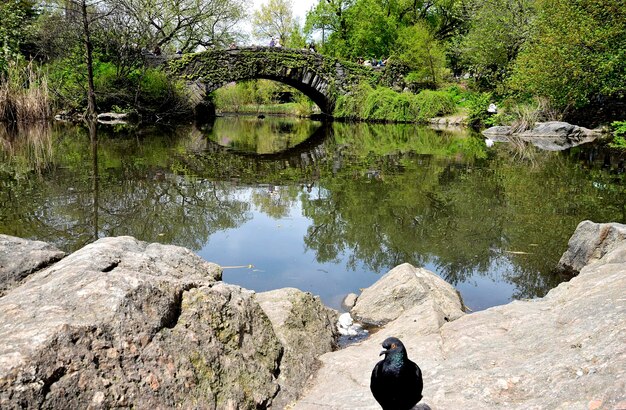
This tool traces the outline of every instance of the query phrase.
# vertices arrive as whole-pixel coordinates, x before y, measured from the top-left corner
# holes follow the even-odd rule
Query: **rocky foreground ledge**
[[[351,313],[355,319],[381,327],[367,339],[335,352],[337,314],[321,304],[318,298],[295,289],[256,293],[221,282],[221,269],[183,248],[141,242],[129,237],[104,238],[60,260],[55,249],[47,249],[41,257],[49,262],[24,264],[25,269],[43,268],[29,276],[11,264],[11,289],[0,300],[0,408],[54,408],[169,407],[232,409],[238,408],[353,409],[379,408],[368,390],[370,373],[379,356],[381,341],[391,335],[402,338],[411,358],[421,366],[425,382],[423,402],[436,409],[626,409],[626,226],[618,224],[596,224],[586,221],[579,225],[560,263],[562,269],[580,273],[569,282],[561,284],[542,299],[517,302],[466,315],[456,290],[431,272],[406,264],[396,267],[360,295]],[[17,259],[13,242],[22,240],[0,235],[0,279],[8,277],[7,261]]]

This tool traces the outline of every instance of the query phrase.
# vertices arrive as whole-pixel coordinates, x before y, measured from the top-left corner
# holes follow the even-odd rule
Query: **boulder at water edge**
[[[336,328],[337,312],[324,306],[318,297],[294,288],[284,288],[268,292],[258,293],[256,298],[272,323],[275,332],[284,347],[284,352],[280,365],[280,373],[278,380],[280,391],[272,403],[272,407],[280,409],[284,408],[297,399],[301,393],[305,384],[318,367],[318,357],[334,349],[337,336]]]
[[[65,253],[51,245],[44,242],[28,240],[0,234],[0,297],[13,288],[19,285],[31,274],[56,262],[64,257]]]
[[[0,408],[109,408],[113,407],[166,408],[173,407],[227,409],[263,407],[269,405],[279,389],[276,378],[283,349],[268,318],[255,299],[253,292],[219,282],[221,270],[218,266],[204,261],[185,248],[143,243],[129,237],[100,239],[31,277],[28,282],[0,298]]]
[[[295,405],[294,409],[380,409],[369,390],[370,372],[379,359],[380,343],[389,336],[399,337],[407,348],[410,358],[422,368],[424,382],[423,401],[433,409],[525,409],[585,410],[592,409],[626,409],[626,286],[626,240],[613,240],[607,247],[606,237],[618,238],[623,224],[598,225],[588,222],[581,225],[583,230],[596,233],[576,245],[579,253],[598,257],[585,259],[591,263],[581,268],[578,276],[552,290],[543,298],[530,301],[519,301],[470,314],[461,314],[459,300],[454,298],[454,292],[435,275],[406,265],[396,268],[362,294],[354,309],[360,318],[386,324],[368,339],[339,351],[321,355],[322,366],[302,397]],[[417,271],[422,278],[416,281]]]
[[[585,143],[593,141],[602,134],[598,131],[589,129],[564,122],[556,121],[548,121],[550,122],[537,123],[530,129],[522,131],[516,131],[514,127],[510,126],[495,126],[482,131],[482,134],[490,140],[504,142],[516,139],[529,142],[541,149],[551,151],[558,151],[567,149]]]

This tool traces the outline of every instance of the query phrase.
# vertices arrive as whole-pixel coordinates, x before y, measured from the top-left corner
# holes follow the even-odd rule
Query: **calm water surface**
[[[223,280],[259,291],[293,286],[320,295],[323,301],[336,309],[345,295],[368,286],[395,265],[407,262],[428,268],[456,286],[471,309],[479,310],[515,299],[539,297],[565,279],[553,271],[576,225],[582,220],[626,222],[626,194],[623,158],[595,143],[560,152],[543,151],[520,142],[497,143],[488,148],[482,138],[467,131],[443,132],[412,125],[333,124],[291,119],[230,117],[200,129],[193,126],[146,129],[99,129],[95,144],[84,127],[56,125],[13,129],[0,128],[0,233],[50,242],[67,251],[73,251],[101,236],[132,235],[142,240],[187,246],[205,259],[226,267]]]

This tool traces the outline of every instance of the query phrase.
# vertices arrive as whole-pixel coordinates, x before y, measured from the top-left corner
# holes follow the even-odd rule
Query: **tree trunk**
[[[85,55],[88,74],[88,81],[87,110],[86,117],[93,120],[96,116],[96,104],[93,69],[93,60],[92,51],[93,47],[91,43],[89,21],[87,11],[87,0],[82,0],[81,2],[84,36]]]

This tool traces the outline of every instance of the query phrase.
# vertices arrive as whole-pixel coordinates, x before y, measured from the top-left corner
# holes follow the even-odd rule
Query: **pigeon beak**
[[[385,354],[385,356],[388,352],[388,350],[384,349],[386,350],[381,351],[379,355],[379,356]]]

